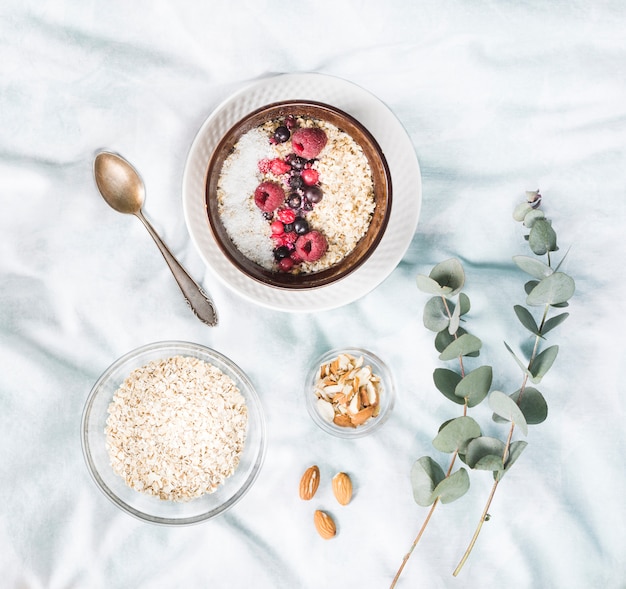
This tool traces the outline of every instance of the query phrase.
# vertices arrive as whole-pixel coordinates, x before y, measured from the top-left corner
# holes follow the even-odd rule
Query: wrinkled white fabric
[[[264,0],[256,2],[5,0],[0,8],[0,464],[0,579],[8,589],[94,589],[387,587],[428,511],[414,503],[409,477],[412,463],[425,453],[445,461],[430,445],[439,425],[457,411],[432,385],[432,371],[441,365],[421,317],[427,296],[417,290],[414,277],[453,255],[464,262],[472,308],[465,326],[484,341],[480,360],[494,366],[494,387],[511,393],[519,385],[519,371],[502,342],[520,350],[528,341],[511,307],[524,301],[523,278],[510,259],[528,251],[511,212],[526,190],[540,189],[566,258],[564,268],[578,283],[569,318],[548,340],[561,346],[557,361],[540,386],[551,407],[547,422],[530,428],[528,448],[501,483],[473,553],[457,579],[451,575],[474,531],[491,485],[491,473],[471,472],[471,490],[459,501],[438,507],[397,587],[619,589],[626,577],[624,404],[619,372],[624,360],[620,323],[624,316],[626,117],[626,10],[622,2],[439,2],[369,1],[293,3]],[[343,78],[366,89],[387,104],[407,130],[422,168],[423,204],[417,233],[398,267],[380,286],[358,301],[331,311],[289,314],[260,307],[227,290],[204,265],[189,238],[181,203],[182,176],[189,147],[202,122],[223,99],[256,79],[293,72],[317,72]],[[234,359],[256,384],[267,417],[268,447],[262,473],[251,491],[229,513],[209,522],[179,530],[149,525],[119,511],[95,486],[84,463],[80,442],[80,415],[92,384],[117,357],[140,345],[169,338],[203,343]],[[399,389],[393,416],[377,434],[354,442],[331,438],[316,427],[305,411],[301,381],[312,358],[330,347],[369,347],[390,363]],[[214,298],[220,313],[220,326],[209,329],[192,316],[154,244],[136,219],[112,212],[96,192],[91,169],[94,153],[104,147],[121,153],[139,169],[147,185],[146,213],[175,253]],[[352,474],[356,496],[346,508],[333,502],[329,478],[340,469]],[[323,483],[313,502],[301,502],[297,491],[300,474],[312,463],[320,465]],[[313,509],[326,508],[338,521],[338,537],[325,542],[314,533]],[[485,407],[479,415],[487,433],[502,433]]]

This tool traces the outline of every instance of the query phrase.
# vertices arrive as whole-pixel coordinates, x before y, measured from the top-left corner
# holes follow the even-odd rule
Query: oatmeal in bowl
[[[249,277],[278,288],[303,289],[325,286],[343,278],[358,268],[370,257],[384,234],[391,209],[391,181],[386,160],[376,141],[366,129],[350,115],[325,104],[301,101],[289,101],[274,104],[255,111],[240,121],[227,132],[213,154],[208,168],[206,186],[206,206],[211,231],[222,252],[232,264]]]

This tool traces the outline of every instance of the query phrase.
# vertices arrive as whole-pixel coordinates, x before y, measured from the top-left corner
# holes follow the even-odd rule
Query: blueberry
[[[273,218],[273,212],[265,212],[264,211],[263,216],[266,220],[271,221]]]
[[[296,234],[301,235],[305,234],[309,231],[309,227],[308,223],[304,218],[300,217],[296,217],[293,223],[293,228]]]
[[[294,224],[292,223],[285,223],[284,225],[284,229],[283,229],[285,233],[291,233],[293,230],[294,232]]]
[[[295,193],[291,193],[288,197],[288,206],[292,209],[296,210],[301,207],[302,200],[301,196],[298,194],[294,192]]]
[[[305,159],[292,153],[287,156],[286,159],[287,163],[295,170],[303,170],[306,163]]]
[[[290,252],[288,248],[285,246],[280,246],[274,250],[274,256],[276,260],[280,260],[282,259],[290,256]]]
[[[305,197],[305,198],[302,199],[302,210],[307,212],[312,210],[313,209],[313,205],[309,199]]]
[[[303,187],[304,183],[304,182],[300,175],[294,175],[289,178],[289,185],[292,189],[297,190]]]
[[[321,201],[323,197],[323,192],[319,186],[315,185],[307,187],[304,191],[304,195],[311,203],[315,204]]]
[[[290,132],[287,126],[281,125],[275,130],[274,135],[274,139],[279,143],[283,143],[287,141],[290,137]]]

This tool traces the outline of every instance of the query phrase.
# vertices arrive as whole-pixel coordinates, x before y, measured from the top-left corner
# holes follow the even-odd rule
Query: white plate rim
[[[282,74],[261,79],[240,89],[217,106],[204,122],[195,137],[188,154],[183,175],[183,207],[185,220],[192,242],[205,264],[221,282],[247,300],[268,308],[291,312],[307,312],[333,309],[355,301],[372,291],[392,273],[408,249],[417,227],[422,201],[421,172],[412,142],[399,120],[382,101],[358,85],[337,77],[315,73],[294,74]],[[391,172],[393,195],[391,213],[386,232],[375,252],[360,268],[337,283],[313,289],[293,291],[267,286],[246,276],[228,261],[213,238],[206,215],[204,186],[207,168],[211,154],[224,133],[245,115],[260,107],[273,102],[292,99],[305,99],[329,103],[357,118],[372,134],[381,146]]]

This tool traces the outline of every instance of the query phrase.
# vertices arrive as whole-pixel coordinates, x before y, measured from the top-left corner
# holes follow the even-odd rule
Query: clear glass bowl
[[[361,348],[343,348],[328,351],[313,361],[306,377],[304,390],[307,409],[314,422],[324,431],[341,438],[358,438],[372,433],[380,428],[388,418],[392,410],[395,400],[395,385],[393,376],[387,365],[376,354]],[[348,354],[358,358],[363,356],[363,365],[371,366],[372,372],[380,378],[380,409],[378,415],[355,427],[338,425],[322,414],[318,404],[318,397],[315,392],[315,385],[319,375],[321,366],[336,358],[341,354]]]
[[[201,522],[217,516],[230,508],[244,496],[257,478],[264,459],[266,444],[266,427],[261,405],[254,387],[239,367],[223,355],[209,348],[197,344],[177,341],[166,341],[146,345],[132,351],[115,361],[100,377],[91,390],[83,412],[81,428],[83,453],[90,473],[101,490],[112,502],[124,511],[144,521],[166,525],[187,525]],[[197,358],[213,365],[232,378],[246,401],[248,412],[248,428],[243,452],[236,470],[216,491],[185,502],[164,500],[135,490],[126,484],[122,477],[115,473],[110,464],[108,451],[105,445],[105,431],[108,407],[116,391],[132,371],[145,365],[150,361],[169,358],[177,355]]]

